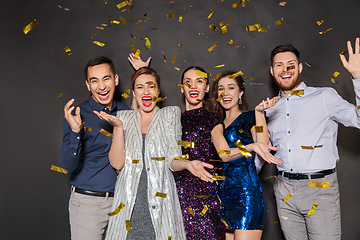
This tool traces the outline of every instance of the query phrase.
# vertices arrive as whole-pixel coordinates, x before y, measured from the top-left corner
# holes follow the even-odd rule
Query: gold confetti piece
[[[119,213],[125,206],[123,202],[122,201],[119,205],[113,212],[107,214],[110,216],[113,216]]]
[[[174,3],[174,1],[172,1],[168,3],[163,5],[163,6],[168,5]]]
[[[215,32],[219,29],[213,24],[210,24],[209,27],[211,29]]]
[[[340,73],[336,71],[335,71],[331,78],[331,80],[333,83],[337,83],[335,80]]]
[[[281,19],[275,22],[275,26],[277,26],[283,23],[283,22],[284,21],[282,17]]]
[[[199,36],[204,36],[204,33],[199,33]]]
[[[105,46],[105,44],[98,41],[93,41],[93,43],[101,47]]]
[[[287,71],[294,69],[295,69],[295,65],[292,65],[287,67]]]
[[[289,94],[294,95],[304,95],[304,90],[293,90],[289,92],[291,93]]]
[[[196,99],[198,101],[203,103],[204,104],[208,104],[210,103],[204,100]]]
[[[121,96],[126,99],[130,96],[130,89],[128,89],[125,91],[126,92],[121,95]]]
[[[128,23],[122,15],[120,18],[120,21],[124,23],[126,27],[127,25],[128,27]]]
[[[226,180],[226,177],[224,176],[213,175],[212,178],[213,180],[222,181]]]
[[[320,148],[324,145],[316,145],[318,146],[314,146],[314,148]]]
[[[222,160],[212,159],[210,159],[210,161],[219,162],[224,162]]]
[[[118,9],[120,9],[128,5],[126,1],[124,1],[122,2],[117,5],[116,5]]]
[[[144,84],[153,85],[154,85],[154,82],[153,81],[149,81]]]
[[[127,11],[129,12],[133,9],[135,5],[132,5]]]
[[[180,14],[179,17],[179,18],[178,22],[182,22],[183,17],[184,16]]]
[[[139,160],[132,160],[132,163],[135,164],[139,163]]]
[[[200,213],[201,216],[204,216],[208,210],[209,209],[209,205],[206,204],[203,209]]]
[[[222,33],[226,33],[227,32],[227,28],[223,21],[219,23],[220,26],[222,30]]]
[[[237,77],[243,75],[242,71],[240,71],[238,72],[233,74],[228,77],[230,79],[236,78]]]
[[[222,73],[220,71],[213,79],[213,81],[215,81],[220,77]]]
[[[171,240],[171,236],[170,237],[169,235],[168,240]]]
[[[309,186],[310,187],[325,188],[330,188],[330,183],[328,182],[316,182],[310,181],[308,182]]]
[[[232,14],[229,19],[227,25],[226,23],[226,27],[227,29],[229,25],[234,15],[235,14]]]
[[[167,18],[175,18],[175,14],[167,14]]]
[[[196,71],[196,75],[199,76],[206,78],[208,77],[208,74],[204,72],[197,70]]]
[[[228,42],[227,43],[231,45],[232,43],[233,45],[233,40],[232,39]]]
[[[301,146],[302,149],[312,150],[315,149],[311,146]]]
[[[164,62],[163,66],[166,66],[166,61],[167,63],[166,58],[166,57],[163,51],[162,53],[164,58]]]
[[[225,218],[221,218],[221,220],[224,224],[226,227],[226,229],[229,229],[229,226],[224,219]]]
[[[69,8],[65,8],[60,5],[58,5],[59,8],[63,10],[67,11],[71,10]]]
[[[104,0],[104,3],[107,4],[107,0]]]
[[[215,100],[218,102],[220,102],[222,98],[223,98],[225,94],[223,93],[219,94],[221,95]]]
[[[62,98],[63,94],[64,93],[58,93],[60,94],[56,97],[58,98]]]
[[[113,20],[109,23],[114,24],[120,24],[120,22],[115,20]]]
[[[185,42],[181,44],[178,44],[178,46],[182,46],[188,43],[186,42]]]
[[[195,195],[194,197],[203,198],[207,198],[212,196],[210,195]]]
[[[137,49],[134,45],[131,45],[130,47],[134,53],[135,51],[136,53]]]
[[[151,157],[152,160],[159,161],[164,161],[165,159],[165,157]]]
[[[103,29],[105,28],[101,27],[96,27],[96,29],[104,30]]]
[[[292,196],[291,192],[290,194],[289,192],[283,199],[284,203],[285,202],[291,198]]]
[[[263,131],[263,126],[254,126],[255,133],[262,133]]]
[[[246,31],[255,31],[258,30],[259,32],[261,28],[262,30],[262,23],[258,23],[260,24],[251,25],[246,27]]]
[[[267,29],[263,28],[262,28],[257,31],[261,32],[267,32]]]
[[[342,51],[340,54],[340,55],[344,55],[344,54],[348,53],[347,49],[346,51]]]
[[[30,23],[24,28],[23,27],[23,32],[26,34],[32,30],[38,23],[36,19],[35,19]]]
[[[218,152],[217,150],[218,154],[229,154],[232,152],[229,150],[218,150]]]
[[[72,51],[71,50],[67,45],[64,49],[67,54],[70,55],[72,54]]]
[[[240,0],[240,1],[234,4],[232,4],[232,8],[235,8],[238,7],[241,3],[244,8],[245,4],[245,0]]]
[[[251,85],[264,85],[264,83],[248,83]]]
[[[149,37],[144,38],[146,39],[145,47],[148,49],[150,49],[151,45],[151,43],[149,39],[147,38]]]
[[[145,28],[143,27],[142,27],[138,30],[141,31]]]
[[[179,157],[176,157],[173,159],[178,160],[185,160],[189,159],[189,154],[184,154],[186,155],[183,155]]]
[[[317,202],[316,204],[315,202],[312,207],[308,213],[309,216],[312,216],[317,208],[318,206]]]
[[[214,11],[215,10],[211,10],[211,11],[207,18],[205,19],[208,19],[213,15]]]
[[[281,6],[285,6],[286,2],[280,2],[279,5]]]
[[[101,26],[106,27],[111,27],[111,25],[107,24],[101,24]]]
[[[102,128],[99,132],[109,137],[113,137],[113,134],[110,133],[103,129]]]
[[[195,147],[195,143],[194,142],[190,142],[178,140],[178,145],[183,147],[185,148],[189,148],[187,147],[193,148]]]
[[[84,123],[83,121],[79,127],[79,129],[82,129],[83,128],[85,123],[87,122],[85,120]]]
[[[252,156],[251,153],[248,152],[245,147],[241,142],[242,141],[238,140],[235,142],[235,144],[239,150],[240,150],[241,154],[247,158],[247,157],[251,157]]]
[[[180,68],[174,67],[174,69],[177,69],[175,70],[180,71]]]
[[[128,231],[132,230],[132,226],[130,224],[130,220],[126,220],[125,223],[126,223],[126,227],[127,231]]]
[[[172,63],[174,63],[175,62],[177,53],[174,53],[173,57],[172,58]]]
[[[320,32],[319,33],[319,34],[323,34],[333,29],[331,28],[328,29]]]
[[[318,26],[322,25],[324,22],[324,20],[320,20],[322,21],[318,21],[316,22]]]
[[[184,85],[188,87],[189,88],[191,88],[191,85],[188,83],[184,81],[183,84]]]
[[[195,215],[192,208],[190,206],[187,210],[191,215],[195,216]]]
[[[358,108],[357,109],[359,110],[360,109],[360,105],[356,107]]]
[[[137,38],[133,35],[131,34],[130,34],[131,37],[135,39]]]
[[[89,39],[91,40],[98,34],[96,33]]]
[[[177,87],[183,87],[183,85],[181,84],[177,84]]]
[[[279,222],[277,221],[273,222],[271,222],[271,224],[275,224]]]
[[[310,63],[310,64],[304,61],[304,62],[308,67],[312,67],[312,63]]]
[[[57,166],[53,165],[51,165],[51,170],[66,174],[69,172],[67,170]]]
[[[264,178],[264,179],[277,178],[277,177],[278,176],[274,175],[269,177]]]
[[[123,9],[123,10],[120,11],[123,12],[127,11],[127,9]]]
[[[84,127],[84,131],[92,131],[92,128],[90,127]]]
[[[148,18],[144,18],[140,20],[135,24],[141,23],[140,22],[150,19]]]
[[[136,60],[141,52],[140,48],[139,50],[138,48],[134,56],[134,57]]]
[[[156,192],[155,196],[158,197],[166,198],[167,194],[159,192]]]
[[[155,97],[155,95],[152,99],[153,102],[160,102],[166,99],[166,97]]]
[[[210,52],[215,48],[216,48],[218,44],[217,45],[217,41],[213,46],[208,49],[209,53]]]

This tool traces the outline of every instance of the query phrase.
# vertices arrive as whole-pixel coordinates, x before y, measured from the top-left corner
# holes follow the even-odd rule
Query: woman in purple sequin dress
[[[197,177],[185,170],[174,173],[176,185],[180,201],[187,240],[203,239],[212,240],[220,240],[225,239],[225,226],[221,220],[221,213],[216,182],[206,182],[202,176]],[[203,102],[205,95],[209,90],[209,86],[208,81],[198,72],[207,73],[202,68],[196,67],[190,67],[184,71],[182,78],[184,86],[181,89],[185,96],[186,110],[181,117],[182,131],[182,140],[188,142],[194,142],[194,148],[188,147],[183,147],[183,154],[189,154],[189,160],[196,160],[209,164],[213,157],[214,147],[211,140],[211,133],[215,126],[223,124],[219,115],[208,111],[203,107]],[[208,169],[209,173],[214,174],[214,169]]]

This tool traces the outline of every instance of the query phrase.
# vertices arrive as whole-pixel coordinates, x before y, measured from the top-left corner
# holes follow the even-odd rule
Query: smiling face
[[[194,69],[190,69],[184,74],[183,83],[184,83],[182,89],[181,87],[181,92],[184,93],[186,104],[186,110],[190,110],[202,107],[203,105],[202,100],[204,99],[205,95],[209,90],[209,86],[205,80],[203,76],[196,75],[196,70]],[[188,84],[191,86],[190,88],[186,85]]]
[[[224,95],[221,100],[220,103],[225,110],[226,111],[230,110],[236,107],[239,107],[239,103],[238,105],[239,100],[243,94],[244,93],[240,88],[237,83],[235,79],[229,79],[228,77],[224,77],[219,80],[218,85],[217,94],[218,98],[223,92],[225,94]]]
[[[115,89],[118,84],[118,75],[113,73],[110,68],[109,64],[100,64],[88,68],[87,72],[88,71],[86,83],[88,89],[91,93],[93,99],[97,102],[110,109],[112,105]]]
[[[297,58],[295,54],[291,52],[282,52],[275,55],[274,58],[273,66],[271,66],[270,71],[275,81],[284,95],[287,96],[289,91],[296,89],[300,84],[300,76],[299,76],[302,71],[302,64],[298,62]]]
[[[154,111],[154,110],[156,106],[156,102],[152,101],[153,97],[157,97],[159,95],[159,91],[156,80],[152,75],[147,74],[143,74],[139,76],[135,79],[134,86],[133,94],[141,111],[148,113]],[[153,82],[150,84],[148,83]]]

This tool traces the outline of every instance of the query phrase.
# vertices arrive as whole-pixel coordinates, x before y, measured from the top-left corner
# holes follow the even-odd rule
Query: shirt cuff
[[[78,145],[80,141],[80,132],[77,133],[71,130],[70,134],[69,135],[69,139],[71,144],[75,144]]]

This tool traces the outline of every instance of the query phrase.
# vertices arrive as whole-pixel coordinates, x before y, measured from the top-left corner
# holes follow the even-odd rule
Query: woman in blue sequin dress
[[[277,101],[278,97],[260,103],[255,109],[255,111],[246,111],[246,102],[244,94],[244,83],[241,76],[230,78],[228,77],[236,72],[223,72],[223,74],[214,82],[211,103],[211,110],[219,113],[224,119],[224,125],[215,129],[219,137],[215,137],[213,141],[217,150],[230,150],[230,154],[219,154],[224,162],[218,174],[225,177],[225,181],[219,181],[220,196],[223,216],[228,226],[228,231],[226,234],[226,239],[242,239],[260,240],[264,224],[264,217],[266,209],[263,190],[258,177],[253,159],[254,151],[264,158],[264,160],[271,163],[279,164],[282,162],[270,154],[267,150],[278,150],[278,149],[267,145],[268,139],[266,124],[264,114],[264,110],[274,105]],[[255,133],[254,126],[262,126],[262,130]],[[242,150],[235,144],[239,139],[243,146]],[[222,133],[226,141],[225,143],[220,136]],[[253,156],[246,156],[250,152]]]

